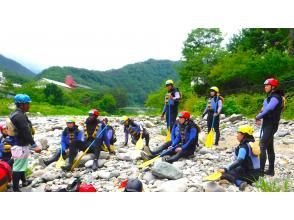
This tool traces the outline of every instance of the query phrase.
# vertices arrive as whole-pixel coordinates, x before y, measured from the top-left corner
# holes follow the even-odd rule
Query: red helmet
[[[91,184],[84,184],[79,187],[79,192],[97,192],[96,188]]]
[[[89,116],[91,114],[95,116],[96,117],[100,116],[99,115],[99,111],[96,109],[92,109],[88,112]]]
[[[180,112],[178,115],[179,118],[184,118],[187,119],[185,120],[190,119],[190,113],[187,111],[182,111],[184,112]]]
[[[267,79],[264,83],[264,85],[270,85],[274,87],[278,87],[279,85],[279,81],[277,79],[271,78],[269,79]]]
[[[8,128],[6,126],[6,122],[1,122],[0,125],[0,131],[4,130],[2,129]]]

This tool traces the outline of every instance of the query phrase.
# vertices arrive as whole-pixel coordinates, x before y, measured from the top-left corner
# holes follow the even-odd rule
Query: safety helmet
[[[238,132],[245,134],[247,134],[251,136],[253,135],[254,131],[254,129],[249,125],[243,125],[238,128]]]
[[[14,103],[17,104],[22,104],[31,103],[31,99],[28,95],[24,94],[17,94],[14,98]]]
[[[97,118],[99,115],[99,111],[96,109],[91,109],[88,113],[89,115],[93,115]]]
[[[212,90],[216,92],[217,93],[219,93],[219,88],[214,86],[209,89]]]
[[[66,123],[76,123],[76,120],[73,118],[67,118]]]
[[[7,122],[1,122],[0,125],[0,131],[4,130],[3,129],[7,128],[6,123]]]
[[[82,184],[79,188],[79,192],[97,192],[96,188],[91,184]]]
[[[170,85],[174,85],[174,84],[173,80],[167,80],[165,84],[166,84],[166,86]]]
[[[279,81],[278,80],[273,78],[271,78],[267,79],[264,83],[264,85],[270,85],[274,87],[278,87],[279,85]]]
[[[120,123],[123,124],[130,119],[126,116],[123,116],[121,119]]]
[[[187,119],[185,120],[190,119],[190,113],[187,111],[183,111],[179,113],[178,116],[180,118],[184,118]]]
[[[143,190],[143,185],[141,181],[137,179],[129,179],[126,186],[124,191],[127,192],[142,192]]]

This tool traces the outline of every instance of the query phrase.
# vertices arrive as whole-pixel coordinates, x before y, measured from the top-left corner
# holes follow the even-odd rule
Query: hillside
[[[12,80],[16,83],[21,83],[26,82],[32,80],[35,75],[33,72],[19,63],[0,54],[0,72],[3,72],[5,77]]]
[[[144,103],[149,93],[157,90],[168,77],[177,81],[178,77],[174,67],[178,63],[166,60],[155,60],[151,59],[144,62],[127,65],[119,69],[115,69],[106,71],[96,71],[71,67],[51,67],[41,72],[37,77],[39,79],[44,77],[62,82],[64,82],[66,75],[72,75],[75,81],[79,84],[87,85],[94,89],[105,91],[109,91],[114,88],[122,88],[128,93],[128,105],[135,105],[142,106]]]

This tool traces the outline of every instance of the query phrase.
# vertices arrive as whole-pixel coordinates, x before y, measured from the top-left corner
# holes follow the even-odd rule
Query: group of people
[[[283,100],[284,95],[283,91],[278,90],[279,84],[278,80],[272,78],[265,81],[264,85],[267,96],[264,101],[262,110],[256,117],[256,124],[260,125],[262,120],[260,147],[261,152],[260,156],[253,153],[250,143],[255,141],[253,135],[254,131],[252,126],[246,125],[239,127],[237,134],[237,139],[240,144],[236,147],[235,152],[236,159],[233,163],[218,170],[222,173],[221,179],[225,179],[244,189],[247,183],[252,183],[265,174],[273,176],[275,174],[274,169],[275,157],[273,140],[274,135],[278,128],[280,117],[284,104]],[[143,123],[137,122],[126,116],[122,117],[120,122],[124,127],[125,138],[124,145],[128,145],[129,134],[131,137],[131,142],[135,145],[140,138],[145,139],[145,146],[142,151],[141,155],[144,160],[149,160],[165,152],[163,160],[169,163],[173,163],[181,158],[188,158],[194,155],[195,150],[199,146],[198,141],[198,136],[200,132],[199,126],[192,120],[189,111],[178,112],[179,105],[182,96],[178,88],[175,88],[173,80],[166,80],[166,86],[167,92],[164,99],[164,107],[161,116],[162,120],[166,119],[166,125],[172,137],[157,149],[151,149],[149,146],[150,136]],[[32,182],[26,179],[25,172],[28,167],[28,160],[31,149],[40,154],[41,149],[35,142],[33,137],[34,131],[32,124],[26,115],[30,108],[30,104],[31,100],[29,96],[24,94],[17,94],[14,99],[16,109],[10,115],[6,122],[0,124],[1,137],[0,148],[0,188],[3,192],[7,187],[7,183],[12,179],[14,192],[20,191],[20,179],[22,183],[22,187],[28,186]],[[75,158],[79,151],[85,151],[88,147],[90,152],[94,154],[94,158],[92,169],[97,171],[98,167],[98,161],[101,150],[107,151],[111,154],[115,154],[113,146],[116,141],[115,129],[109,124],[107,118],[100,120],[98,109],[93,109],[88,112],[88,117],[83,124],[83,128],[80,130],[74,118],[68,118],[66,122],[66,127],[63,131],[61,137],[61,146],[50,159],[40,159],[40,164],[46,166],[58,160],[61,156],[65,159],[68,158],[68,163],[61,167],[64,171],[70,171],[73,165]],[[216,146],[219,144],[220,134],[219,124],[224,100],[220,93],[218,88],[214,86],[210,88],[210,96],[208,100],[207,105],[203,113],[202,118],[207,114],[207,121],[208,133],[213,127],[216,134],[214,142]],[[269,167],[265,172],[265,165],[268,155]]]

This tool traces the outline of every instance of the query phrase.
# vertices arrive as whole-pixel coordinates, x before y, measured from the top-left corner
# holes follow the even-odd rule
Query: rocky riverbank
[[[93,173],[91,167],[93,155],[89,154],[82,159],[80,167],[73,172],[66,173],[55,167],[55,162],[44,169],[39,163],[39,158],[47,158],[51,156],[60,145],[60,139],[61,133],[65,125],[65,117],[30,117],[31,121],[36,129],[35,140],[42,146],[43,150],[41,154],[33,154],[30,162],[30,166],[33,172],[30,177],[33,181],[32,185],[21,190],[26,191],[38,192],[49,191],[55,191],[59,189],[64,188],[73,181],[76,177],[80,177],[83,182],[92,183],[99,192],[107,192],[118,191],[118,187],[119,183],[129,177],[137,177],[143,182],[145,191],[158,192],[176,191],[185,192],[220,191],[236,192],[239,191],[238,187],[230,184],[220,184],[203,182],[203,177],[213,172],[217,169],[230,163],[233,159],[233,153],[234,147],[238,144],[236,138],[236,131],[239,125],[250,123],[253,124],[254,120],[249,120],[240,115],[233,115],[229,117],[221,116],[221,136],[220,145],[212,149],[208,149],[203,146],[205,137],[205,133],[201,131],[200,138],[200,146],[195,153],[195,157],[169,164],[159,161],[148,169],[143,171],[138,168],[138,164],[142,162],[140,151],[136,150],[134,145],[130,143],[128,146],[122,146],[124,139],[123,127],[119,123],[119,118],[115,117],[109,117],[110,123],[115,129],[118,140],[115,145],[117,150],[117,155],[110,155],[106,152],[102,152],[99,160],[99,169]],[[281,183],[288,179],[290,183],[289,190],[293,192],[294,168],[294,121],[289,121],[281,120],[279,130],[275,135],[276,163],[276,177],[265,177],[269,180],[274,180]],[[161,135],[161,130],[165,129],[164,123],[157,117],[139,116],[134,119],[143,122],[151,135],[150,146],[152,150],[164,142],[165,136]],[[205,130],[205,120],[194,119]],[[245,191],[259,191],[259,189],[253,186],[248,186]],[[255,137],[259,136],[259,128],[255,126]],[[78,121],[83,121],[86,117],[76,117]]]

